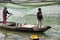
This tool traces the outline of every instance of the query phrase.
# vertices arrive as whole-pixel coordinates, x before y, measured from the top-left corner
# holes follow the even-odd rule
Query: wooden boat
[[[6,25],[8,26],[4,27],[2,24],[2,21],[0,21],[0,28],[3,29],[11,31],[16,31],[20,32],[18,31],[25,32],[44,32],[51,28],[50,26],[47,26],[43,28],[39,28],[35,29],[34,27],[28,27],[30,26],[25,27],[23,27],[27,25],[20,26],[22,25],[18,26],[20,27],[16,26],[16,23],[14,22],[7,22]],[[33,26],[35,25],[30,25]]]

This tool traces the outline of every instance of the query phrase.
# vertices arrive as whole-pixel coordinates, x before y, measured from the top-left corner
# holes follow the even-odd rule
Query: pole
[[[4,33],[5,37],[4,40],[6,40],[7,36],[5,29],[6,25],[4,27]]]

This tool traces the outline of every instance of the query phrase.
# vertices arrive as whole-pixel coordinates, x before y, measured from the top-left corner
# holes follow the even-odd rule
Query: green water
[[[6,31],[7,36],[8,34],[12,34],[21,36],[25,37],[29,37],[34,34],[38,35],[40,37],[44,37],[50,39],[54,38],[55,39],[60,39],[60,5],[55,4],[57,5],[44,6],[38,6],[34,7],[35,5],[31,7],[32,6],[26,6],[18,5],[7,3],[8,4],[4,4],[8,7],[8,11],[12,13],[13,14],[15,15],[13,15],[9,18],[8,19],[7,21],[17,22],[21,23],[25,24],[23,23],[32,24],[37,24],[36,13],[37,13],[37,9],[40,7],[42,10],[43,18],[44,16],[43,22],[43,26],[48,26],[48,25],[52,27],[52,28],[47,31],[44,33],[43,34],[39,33],[29,33],[21,32],[7,31],[6,29],[5,33]],[[3,7],[1,4],[0,9],[0,13],[1,11],[0,16],[0,20],[2,20],[2,10],[4,5],[3,3]],[[3,33],[4,31],[5,30],[0,29],[0,32]]]

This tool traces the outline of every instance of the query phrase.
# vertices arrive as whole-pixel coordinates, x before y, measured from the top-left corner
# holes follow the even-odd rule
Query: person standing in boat
[[[37,27],[38,26],[40,29],[42,25],[42,23],[43,16],[42,15],[41,8],[38,8],[37,17],[38,23]]]
[[[10,13],[9,13],[6,6],[5,6],[3,10],[3,16],[2,14],[3,19],[2,24],[3,22],[3,26],[6,26],[7,14],[12,14]]]

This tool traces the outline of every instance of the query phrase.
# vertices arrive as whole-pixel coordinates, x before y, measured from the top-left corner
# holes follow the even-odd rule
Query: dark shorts
[[[43,19],[38,19],[40,21]]]
[[[38,20],[42,20],[43,18],[43,16],[41,16],[37,17]]]

